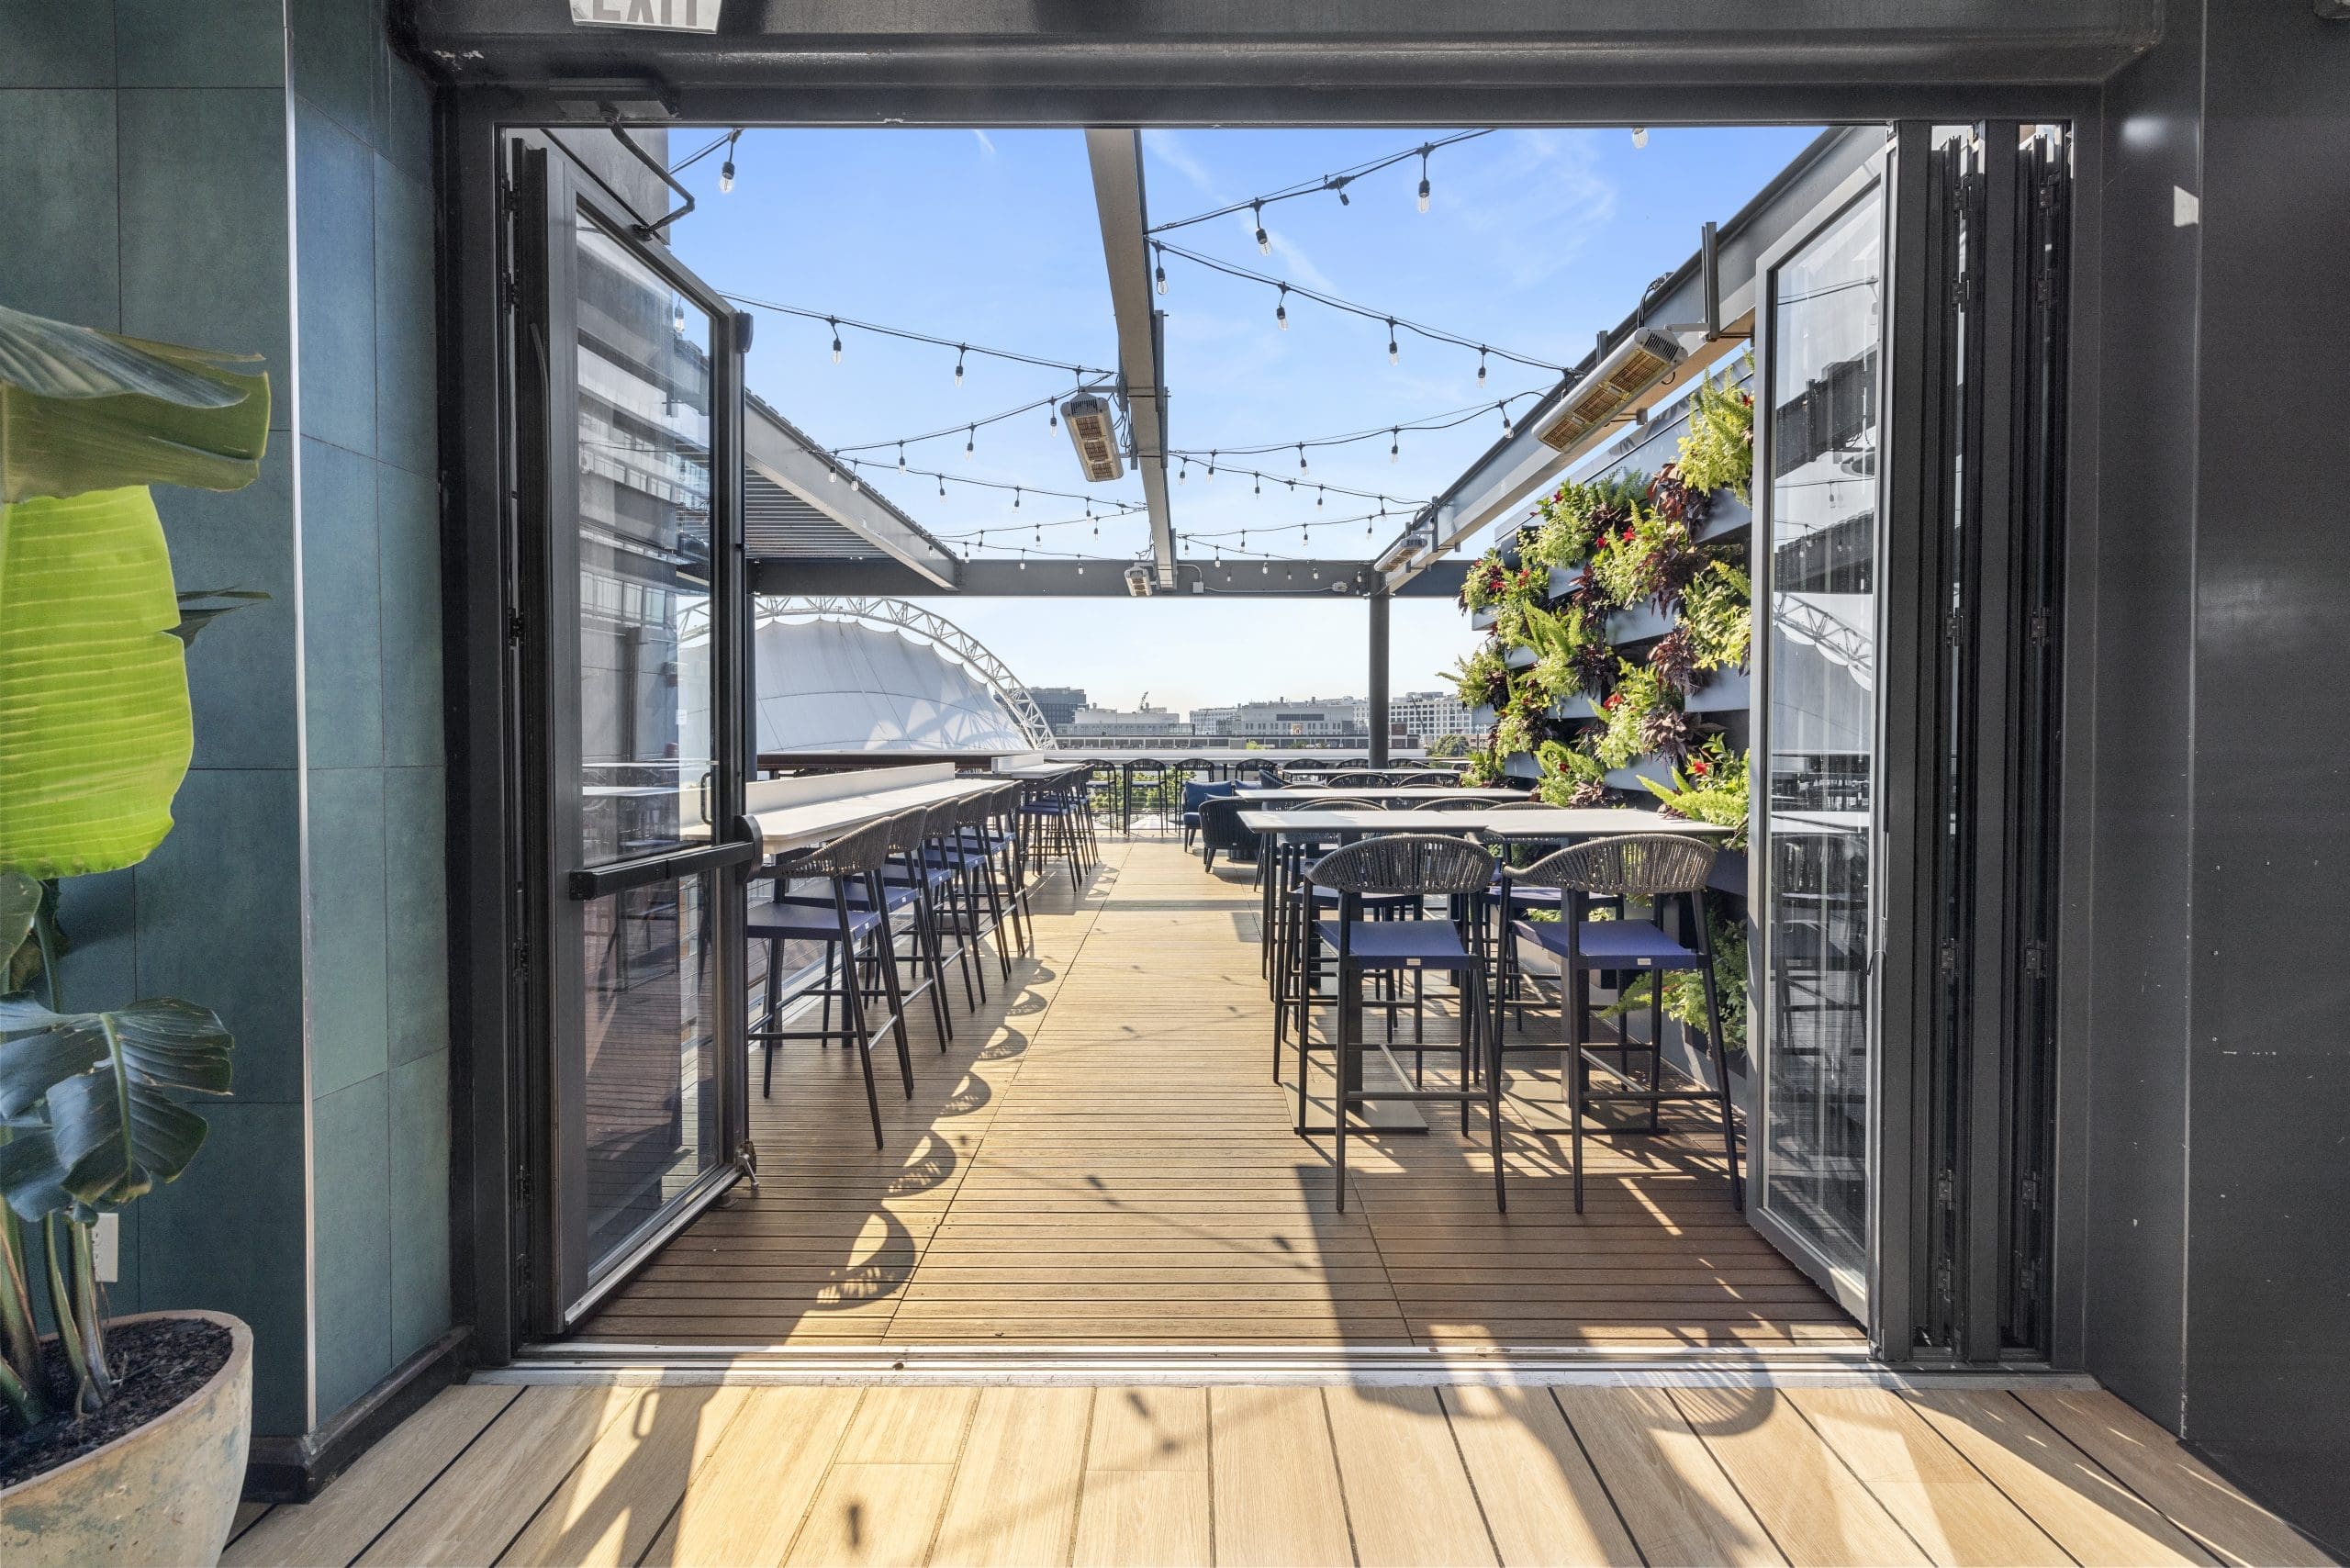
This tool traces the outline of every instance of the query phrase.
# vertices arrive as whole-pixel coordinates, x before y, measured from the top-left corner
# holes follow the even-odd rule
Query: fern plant
[[[1498,707],[1506,698],[1508,690],[1508,672],[1498,645],[1489,640],[1469,655],[1458,661],[1452,673],[1458,699],[1470,709],[1490,706]]]
[[[1554,741],[1542,743],[1537,754],[1542,771],[1536,791],[1539,797],[1550,804],[1563,806],[1589,806],[1600,803],[1605,798],[1605,767],[1585,750]]]
[[[1709,565],[1684,591],[1681,627],[1692,648],[1694,668],[1706,671],[1745,666],[1751,648],[1751,583],[1747,574],[1726,562],[1717,561]]]
[[[1753,400],[1751,394],[1733,386],[1727,373],[1718,382],[1704,378],[1695,389],[1686,433],[1679,443],[1677,475],[1689,490],[1704,493],[1728,487],[1742,501],[1751,501]],[[1751,383],[1754,364],[1751,352],[1742,365]]]
[[[1660,799],[1665,814],[1729,828],[1728,848],[1745,848],[1749,840],[1750,783],[1748,758],[1744,753],[1731,753],[1718,734],[1690,757],[1685,767],[1673,770],[1670,786],[1652,779],[1641,779],[1645,788]]]
[[[1601,729],[1593,744],[1592,752],[1606,768],[1628,767],[1645,751],[1641,742],[1642,727],[1657,710],[1670,706],[1668,694],[1654,671],[1619,660],[1616,687],[1600,704]]]
[[[1712,907],[1716,901],[1706,894],[1718,1006],[1721,1014],[1725,1051],[1739,1052],[1745,1050],[1748,1037],[1747,941],[1744,922],[1724,914]],[[1702,978],[1695,969],[1670,970],[1662,976],[1662,1012],[1701,1039],[1708,1026]],[[1648,1006],[1657,977],[1645,975],[1626,987],[1615,1002],[1600,1010],[1603,1017],[1617,1019]]]

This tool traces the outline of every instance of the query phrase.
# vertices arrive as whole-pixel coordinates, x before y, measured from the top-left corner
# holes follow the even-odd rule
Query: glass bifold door
[[[632,174],[624,156],[590,169],[548,140],[518,137],[510,145],[515,430],[514,633],[522,919],[532,938],[522,1006],[533,1036],[518,1085],[525,1168],[517,1203],[527,1250],[523,1295],[537,1333],[561,1333],[744,1169],[742,869],[753,852],[741,827],[739,438],[744,328],[720,297],[678,263],[651,230],[663,187]]]
[[[1872,987],[1877,879],[1881,476],[1888,156],[1880,154],[1759,261],[1755,297],[1756,705],[1752,767],[1759,807],[1752,863],[1763,1005],[1756,1010],[1759,1090],[1751,1136],[1752,1222],[1865,1322],[1872,1239],[1872,1100],[1877,1026]]]

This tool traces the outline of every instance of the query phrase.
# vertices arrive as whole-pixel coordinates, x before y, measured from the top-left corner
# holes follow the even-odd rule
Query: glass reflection
[[[681,722],[684,711],[711,711],[711,666],[707,627],[711,563],[711,324],[708,316],[603,231],[583,218],[576,227],[578,393],[577,415],[581,708],[582,863],[592,866],[674,848],[697,836],[706,821],[703,800],[711,763],[706,723]]]
[[[591,1271],[717,1161],[720,1141],[713,946],[709,923],[712,888],[709,876],[644,886],[583,904],[583,962],[586,980],[584,1099],[587,1163],[585,1187]]]
[[[1839,1268],[1864,1278],[1866,1242],[1869,1016],[1870,832],[1874,800],[1877,387],[1882,257],[1880,195],[1872,191],[1774,270],[1769,377],[1772,592],[1768,613],[1768,902],[1771,1007],[1765,1103],[1765,1209]]]

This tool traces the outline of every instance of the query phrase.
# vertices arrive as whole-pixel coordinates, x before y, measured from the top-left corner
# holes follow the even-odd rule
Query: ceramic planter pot
[[[162,1416],[89,1453],[0,1491],[0,1561],[14,1568],[209,1564],[217,1562],[229,1536],[243,1484],[252,1426],[252,1334],[245,1323],[227,1315],[194,1310],[140,1315],[114,1320],[109,1327],[163,1318],[196,1319],[227,1327],[233,1338],[227,1362],[199,1389]]]

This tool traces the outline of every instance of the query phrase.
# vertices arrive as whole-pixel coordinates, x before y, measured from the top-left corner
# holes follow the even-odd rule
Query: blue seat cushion
[[[1449,921],[1353,922],[1348,933],[1351,960],[1362,967],[1375,969],[1433,969],[1444,971],[1472,969],[1478,961],[1466,951],[1457,928]],[[1338,944],[1341,922],[1326,920],[1317,924],[1324,946],[1335,952]]]
[[[1208,799],[1228,797],[1235,794],[1238,788],[1237,783],[1226,781],[1210,782],[1186,780],[1182,787],[1182,806],[1187,825],[1196,825],[1196,815],[1201,803]]]
[[[1632,920],[1583,921],[1575,928],[1578,964],[1583,968],[1607,969],[1673,969],[1699,968],[1700,957],[1651,922]],[[1545,923],[1514,921],[1511,927],[1518,935],[1564,958],[1567,949],[1569,926],[1565,922]]]
[[[750,907],[745,934],[757,938],[822,940],[837,941],[840,923],[828,899],[822,909],[805,904],[755,904]],[[869,911],[852,908],[849,916],[852,935],[861,937],[878,924],[880,917]]]
[[[1409,907],[1420,902],[1422,895],[1411,894],[1382,894],[1368,893],[1360,896],[1360,906],[1369,909],[1389,909]],[[1317,902],[1336,906],[1343,896],[1337,890],[1312,884],[1314,895]]]

